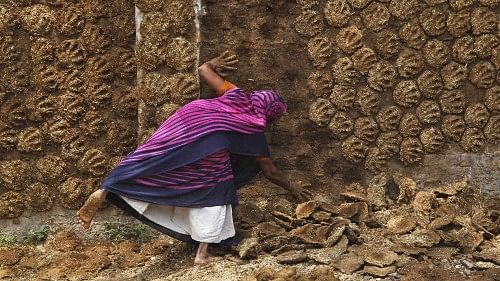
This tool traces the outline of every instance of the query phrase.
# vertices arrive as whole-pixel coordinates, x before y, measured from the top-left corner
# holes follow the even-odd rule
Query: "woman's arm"
[[[311,195],[311,191],[292,185],[290,182],[282,173],[278,171],[271,158],[267,157],[257,157],[256,159],[265,177],[273,183],[287,190],[295,196],[298,200],[303,201],[310,199]]]
[[[220,95],[224,93],[225,91],[221,93],[226,88],[233,85],[222,78],[221,75],[224,76],[226,71],[232,71],[238,69],[232,65],[235,65],[238,61],[236,55],[232,55],[227,51],[219,56],[203,64],[198,68],[201,79],[205,80],[209,86],[213,89]]]

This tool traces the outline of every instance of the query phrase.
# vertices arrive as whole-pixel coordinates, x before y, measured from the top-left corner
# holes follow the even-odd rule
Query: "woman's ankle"
[[[196,256],[196,258],[202,259],[206,259],[208,256],[208,244],[206,243],[200,243],[197,249]]]

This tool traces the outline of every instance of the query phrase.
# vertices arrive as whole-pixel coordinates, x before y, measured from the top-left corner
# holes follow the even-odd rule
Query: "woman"
[[[227,52],[199,66],[199,75],[218,93],[219,97],[190,102],[168,118],[152,136],[124,159],[107,177],[102,188],[91,195],[77,214],[83,227],[89,228],[93,217],[104,200],[108,200],[143,222],[166,234],[183,241],[199,243],[194,263],[203,264],[214,260],[208,254],[208,244],[225,241],[235,236],[232,215],[232,207],[238,204],[236,189],[246,184],[261,170],[266,178],[289,191],[300,200],[304,200],[310,195],[309,191],[291,185],[289,181],[278,172],[271,159],[263,130],[270,124],[285,113],[286,105],[281,97],[273,91],[260,91],[246,93],[234,85],[224,80],[218,73],[236,69],[237,57]]]

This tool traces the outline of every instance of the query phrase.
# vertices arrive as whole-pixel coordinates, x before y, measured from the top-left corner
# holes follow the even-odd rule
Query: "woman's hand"
[[[233,66],[238,63],[238,60],[236,55],[231,55],[229,51],[226,51],[217,57],[212,59],[205,63],[208,65],[216,72],[221,76],[224,77],[227,75],[227,71],[233,71],[237,69],[237,68]]]
[[[232,71],[238,69],[234,66],[238,61],[236,55],[232,55],[228,52],[230,51],[226,51],[217,57],[212,59],[198,67],[198,71],[200,78],[206,82],[214,91],[218,92],[224,84],[225,81],[223,77],[225,77],[228,71]],[[221,95],[224,93],[218,93]]]
[[[295,198],[301,202],[307,201],[311,199],[312,195],[311,191],[310,191],[299,186],[293,183],[291,183],[289,187],[289,191]]]
[[[301,202],[306,201],[311,198],[312,193],[308,190],[302,188],[296,183],[289,181],[285,176],[280,173],[273,163],[272,159],[268,157],[257,157],[256,160],[260,167],[265,177],[273,183],[287,190],[288,191]]]

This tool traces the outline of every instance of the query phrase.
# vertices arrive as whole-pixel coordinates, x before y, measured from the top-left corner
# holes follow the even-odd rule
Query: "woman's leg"
[[[102,189],[99,189],[91,194],[79,211],[77,213],[78,218],[80,223],[85,229],[89,229],[91,225],[91,222],[97,211],[102,205],[105,200],[107,193],[108,192]]]
[[[196,264],[207,264],[211,262],[220,260],[223,258],[219,257],[214,257],[209,255],[208,252],[208,243],[206,243],[200,242],[200,243],[197,250],[196,255],[194,262]]]
[[[233,223],[232,210],[231,205],[224,205],[222,206],[218,206],[195,208],[178,208],[178,209],[186,212],[187,229],[193,240],[198,241],[200,243],[197,250],[195,260],[195,264],[204,264],[219,260],[222,258],[211,256],[208,251],[208,243],[216,243],[220,241],[234,236],[235,232]]]
[[[200,264],[204,263],[204,261],[208,256],[208,243],[200,243],[197,249],[195,260],[194,259],[195,264]]]

